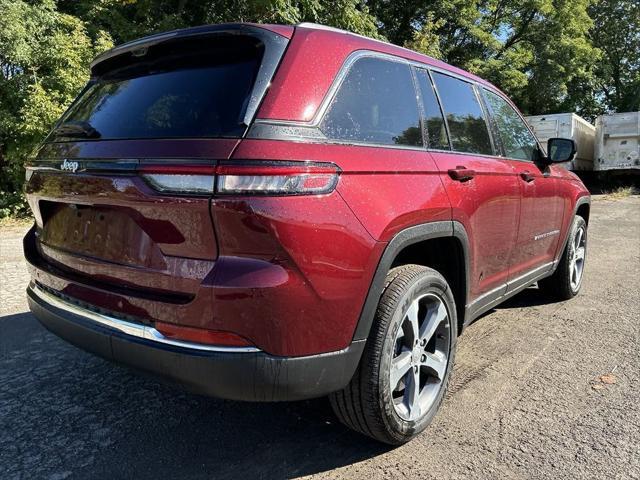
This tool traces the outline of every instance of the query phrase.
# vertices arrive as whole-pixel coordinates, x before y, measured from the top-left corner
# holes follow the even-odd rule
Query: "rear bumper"
[[[154,374],[181,384],[195,392],[225,399],[255,401],[289,401],[324,396],[347,385],[354,373],[364,348],[364,341],[358,341],[341,351],[301,357],[276,357],[253,348],[216,347],[184,342],[175,342],[156,336],[155,329],[123,321],[87,310],[58,298],[31,284],[27,290],[29,307],[38,320],[50,331],[67,341],[85,350],[112,361]]]

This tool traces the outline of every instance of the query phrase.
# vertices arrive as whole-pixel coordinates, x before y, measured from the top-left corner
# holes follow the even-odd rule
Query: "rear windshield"
[[[105,73],[90,83],[62,120],[61,124],[78,123],[89,126],[97,132],[98,139],[185,138],[200,138],[241,137],[246,129],[243,120],[264,50],[261,44],[253,38],[227,35],[205,41],[196,42],[192,40],[162,50],[150,48],[148,53],[139,54],[139,58],[130,57],[123,63],[116,64],[114,70]]]

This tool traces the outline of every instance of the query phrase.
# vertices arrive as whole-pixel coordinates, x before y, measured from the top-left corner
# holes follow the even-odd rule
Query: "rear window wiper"
[[[56,127],[52,133],[54,137],[86,138],[96,139],[101,136],[99,132],[87,122],[83,121],[67,121]]]

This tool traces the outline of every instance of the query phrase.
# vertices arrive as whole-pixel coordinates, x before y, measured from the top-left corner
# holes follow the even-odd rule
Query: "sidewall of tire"
[[[388,431],[392,432],[399,442],[403,442],[413,437],[426,428],[431,422],[436,414],[443,399],[454,362],[457,338],[457,318],[453,296],[445,280],[437,272],[420,277],[411,285],[400,299],[388,327],[380,361],[379,382],[379,398],[382,415]],[[446,372],[439,392],[428,412],[416,421],[408,421],[399,417],[393,406],[392,391],[390,384],[389,371],[394,349],[394,341],[406,312],[414,299],[429,292],[438,295],[446,306],[450,324],[450,352]]]

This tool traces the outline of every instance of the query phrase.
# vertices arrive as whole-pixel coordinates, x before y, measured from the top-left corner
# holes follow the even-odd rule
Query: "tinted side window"
[[[526,160],[534,160],[537,153],[537,145],[536,140],[515,110],[513,109],[509,103],[498,95],[486,90],[486,97],[488,105],[496,124],[505,153],[506,158],[510,158]]]
[[[321,124],[322,133],[333,139],[382,144],[421,146],[423,142],[419,121],[418,107],[410,67],[406,64],[374,58],[362,58],[354,63],[339,89]]]
[[[433,76],[447,120],[453,150],[457,151],[491,155],[493,153],[487,125],[480,105],[471,84],[444,74],[434,73]]]
[[[447,150],[449,149],[449,143],[446,128],[440,107],[427,71],[418,68],[416,71],[425,112],[424,113],[425,117],[424,122],[426,126],[428,136],[427,141],[428,148]]]

